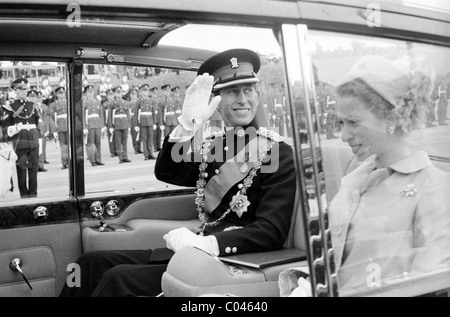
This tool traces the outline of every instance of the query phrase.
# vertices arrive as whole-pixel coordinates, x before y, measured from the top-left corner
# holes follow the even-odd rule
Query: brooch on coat
[[[418,191],[417,188],[414,187],[414,184],[407,184],[406,187],[401,190],[400,195],[400,196],[411,197],[415,195]]]

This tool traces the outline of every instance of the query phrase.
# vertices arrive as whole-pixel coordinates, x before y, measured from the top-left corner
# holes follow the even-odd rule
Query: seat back
[[[275,297],[280,295],[278,281],[279,273],[288,268],[307,265],[305,261],[296,262],[273,266],[261,270],[240,265],[230,265],[222,262],[208,254],[195,248],[188,247],[180,250],[172,257],[165,272],[162,277],[162,289],[166,297],[179,296],[199,296],[205,294],[232,294],[238,296],[267,297]],[[341,179],[348,167],[352,156],[347,146],[326,146],[322,148],[323,166],[325,172],[326,188],[331,198],[336,193]],[[303,206],[300,201],[300,190],[296,191],[295,204],[289,233],[284,245],[286,248],[307,249],[305,234],[304,218],[302,214]]]

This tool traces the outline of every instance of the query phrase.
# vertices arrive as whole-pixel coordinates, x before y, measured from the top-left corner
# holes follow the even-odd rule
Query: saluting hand
[[[210,101],[214,78],[207,73],[197,76],[192,85],[187,89],[185,99],[182,108],[182,112],[178,119],[178,120],[186,130],[193,130],[194,126],[193,121],[194,119],[200,123],[206,122],[214,112],[221,100],[221,96],[216,96]]]

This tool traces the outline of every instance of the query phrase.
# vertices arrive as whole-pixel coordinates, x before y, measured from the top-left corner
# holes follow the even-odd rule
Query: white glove
[[[89,133],[88,129],[84,129],[83,132],[85,136],[89,134]]]
[[[58,133],[57,132],[53,132],[53,136],[57,141],[58,137]]]
[[[165,126],[163,125],[161,125],[160,128],[161,131],[164,131],[165,130]]]
[[[140,128],[136,126],[135,128],[134,126],[135,131],[138,132],[140,131]]]
[[[110,135],[111,134],[113,134],[114,130],[114,128],[109,128]]]
[[[157,125],[153,125],[153,130],[156,130],[157,129]]]
[[[166,242],[166,247],[176,252],[184,247],[196,247],[203,250],[208,253],[218,255],[219,252],[217,240],[214,236],[203,236],[197,235],[188,229],[184,227],[172,230],[162,237]]]
[[[197,76],[193,83],[189,87],[186,92],[186,95],[183,103],[181,116],[178,117],[178,120],[184,129],[192,131],[194,128],[193,120],[195,119],[198,124],[205,122],[211,117],[222,99],[219,95],[215,97],[209,102],[213,86],[213,82],[214,78],[207,73]]]

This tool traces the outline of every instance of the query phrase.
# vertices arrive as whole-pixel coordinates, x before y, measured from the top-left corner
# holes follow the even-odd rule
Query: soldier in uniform
[[[64,87],[57,87],[55,91],[56,100],[50,104],[50,113],[55,123],[56,130],[53,134],[55,140],[59,141],[61,156],[62,169],[68,169],[68,136],[67,113],[67,103],[66,92]]]
[[[27,100],[28,82],[25,78],[15,79],[11,84],[11,88],[15,91],[16,98],[10,102],[3,104],[3,120],[2,125],[3,135],[6,137],[7,141],[11,141],[18,158],[16,164],[18,182],[18,186],[21,198],[37,197],[37,191],[38,185],[37,180],[39,153],[39,114],[34,103]]]
[[[83,126],[84,133],[86,140],[86,146],[88,159],[91,163],[92,166],[99,166],[104,165],[101,158],[101,140],[103,135],[106,134],[106,129],[103,109],[99,100],[94,97],[94,85],[88,84],[84,89],[85,97],[83,100],[83,111],[84,115]]]
[[[81,287],[64,287],[60,296],[97,296],[158,295],[161,291],[161,277],[172,254],[185,247],[196,247],[216,256],[273,250],[281,248],[289,232],[296,191],[296,180],[292,148],[281,140],[280,136],[262,128],[268,125],[264,118],[264,110],[260,105],[256,73],[260,67],[260,57],[252,51],[241,49],[234,49],[217,54],[203,63],[194,82],[187,92],[178,126],[165,140],[155,166],[155,174],[157,179],[173,184],[184,186],[197,186],[197,197],[193,203],[203,223],[196,233],[186,228],[180,228],[170,231],[163,237],[167,247],[153,250],[97,251],[84,254],[77,262],[80,266],[81,278]],[[194,135],[203,131],[203,125],[217,108],[221,112],[227,131],[208,140],[200,138],[200,149],[198,153],[193,142]],[[194,151],[194,162],[186,150],[184,160],[176,162],[172,155],[173,150],[191,148],[191,144]],[[215,155],[222,153],[224,158]]]
[[[104,113],[105,123],[106,127],[110,127],[111,115],[112,110],[114,106],[114,99],[115,101],[114,93],[112,89],[110,89],[106,91],[106,100],[102,105]],[[114,137],[113,133],[110,132],[110,129],[107,129],[107,133],[109,148],[111,156],[112,157],[118,156],[117,155],[117,153],[115,145]]]
[[[135,114],[136,116],[137,128],[141,136],[142,140],[144,156],[145,160],[155,159],[154,154],[154,148],[153,144],[154,138],[153,133],[155,122],[154,118],[155,116],[155,109],[157,105],[156,99],[149,97],[149,84],[144,84],[140,86],[140,98],[136,105]]]
[[[138,93],[140,93],[138,88],[133,87],[130,91],[128,96],[130,104],[131,114],[131,127],[130,134],[132,139],[132,143],[135,154],[139,154],[143,153],[141,149],[143,147],[141,146],[142,140],[140,132],[139,134],[139,129],[135,114],[137,103],[138,105],[139,98]]]
[[[119,85],[113,88],[115,100],[114,98],[114,105],[111,111],[109,130],[114,136],[115,146],[117,153],[119,157],[119,163],[128,163],[132,161],[128,159],[127,147],[128,139],[128,133],[130,129],[131,125],[131,114],[130,103],[122,98],[122,89]]]
[[[182,103],[179,97],[179,87],[173,87],[170,94],[166,97],[165,106],[165,117],[164,115],[165,131],[164,129],[165,136],[169,135],[175,128],[178,124],[177,118],[181,113],[181,109]]]
[[[44,167],[46,155],[46,139],[50,134],[49,113],[48,106],[42,103],[42,92],[35,90],[30,90],[27,95],[29,101],[34,103],[39,115],[39,125],[38,129],[39,133],[39,153],[38,168],[38,172],[45,172],[48,170]]]
[[[162,94],[159,98],[158,107],[157,105],[157,110],[155,110],[156,127],[155,134],[155,146],[157,151],[161,151],[161,142],[162,136],[165,130],[165,114],[166,110],[167,100],[170,96],[170,88],[171,86],[167,84],[161,86],[161,94]]]

